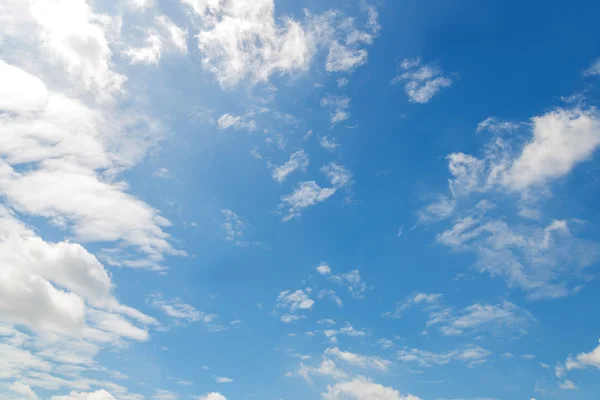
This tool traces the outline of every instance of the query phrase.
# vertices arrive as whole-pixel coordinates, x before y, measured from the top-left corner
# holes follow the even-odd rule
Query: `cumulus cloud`
[[[420,103],[428,103],[440,90],[451,86],[453,82],[449,77],[442,75],[442,71],[437,67],[432,64],[425,65],[421,65],[421,60],[417,58],[415,59],[406,59],[401,62],[401,68],[405,71],[397,76],[390,82],[394,85],[405,81],[404,88],[405,92],[411,102]]]
[[[310,299],[308,295],[309,291],[297,290],[292,292],[290,291],[284,291],[279,294],[277,298],[277,307],[282,308],[288,308],[292,313],[298,310],[303,310],[312,308],[314,304],[314,300]]]
[[[587,368],[593,368],[600,369],[600,345],[588,353],[583,352],[578,354],[574,356],[570,356],[565,363],[566,370],[580,369]]]
[[[41,80],[16,67],[0,61],[0,74],[5,77],[0,83],[0,92],[6,104],[1,107],[12,115],[1,120],[0,127],[2,166],[0,189],[8,204],[21,212],[47,218],[57,226],[72,229],[76,239],[84,241],[121,242],[127,246],[132,246],[145,255],[145,260],[132,260],[113,255],[108,262],[115,265],[138,266],[160,269],[164,254],[184,254],[172,248],[168,235],[162,229],[171,224],[154,209],[126,192],[127,184],[108,178],[138,162],[158,136],[155,123],[142,116],[111,115],[88,107],[79,101],[49,90]],[[21,85],[31,90],[11,97]],[[25,171],[18,167],[26,163],[32,166]]]
[[[227,400],[227,398],[225,396],[218,392],[210,392],[203,395],[197,397],[196,400]]]
[[[144,45],[139,47],[129,47],[123,50],[122,54],[129,59],[131,64],[143,63],[150,64],[157,64],[162,57],[163,53],[171,51],[183,53],[187,53],[187,31],[179,27],[170,20],[167,16],[162,15],[155,18],[153,28],[144,29],[146,34]]]
[[[63,396],[52,396],[50,400],[117,400],[110,393],[105,390],[100,390],[93,392],[78,392],[72,391],[69,395]]]
[[[462,153],[453,153],[448,156],[448,165],[451,177],[449,181],[449,195],[441,197],[418,212],[419,222],[430,223],[453,217],[453,225],[437,236],[437,242],[459,252],[474,252],[477,256],[476,268],[505,279],[510,287],[520,287],[532,299],[555,298],[577,293],[579,282],[585,281],[583,270],[600,258],[600,245],[577,237],[573,232],[573,226],[582,226],[576,221],[549,219],[538,210],[540,197],[549,195],[551,183],[571,172],[579,164],[590,158],[600,145],[600,118],[595,108],[556,108],[532,119],[530,124],[508,124],[487,120],[478,127],[494,134],[483,150],[480,158]],[[518,214],[522,219],[513,221],[493,216],[495,205],[487,197],[505,195],[519,195]],[[522,142],[505,133],[525,126],[531,128],[531,137]],[[478,204],[464,207],[475,200]]]
[[[387,387],[374,382],[367,378],[359,376],[348,381],[339,382],[333,385],[328,385],[326,392],[322,393],[322,397],[326,400],[343,400],[347,399],[364,400],[376,399],[381,400],[422,400],[418,397],[410,394],[403,396],[396,390],[391,387]]]
[[[203,64],[206,69],[214,74],[222,87],[230,87],[245,79],[253,83],[268,81],[272,75],[292,74],[307,71],[316,52],[320,49],[327,49],[328,55],[325,68],[330,71],[343,71],[352,70],[366,61],[366,51],[358,46],[371,44],[379,29],[377,12],[373,6],[363,6],[363,11],[367,16],[366,30],[362,31],[354,26],[354,19],[346,17],[339,11],[331,10],[320,15],[314,15],[307,11],[303,21],[284,15],[278,24],[275,14],[275,4],[273,0],[262,0],[250,3],[240,0],[229,0],[221,2],[208,2],[196,0],[183,0],[193,10],[202,27],[196,36],[198,47],[203,54]]]

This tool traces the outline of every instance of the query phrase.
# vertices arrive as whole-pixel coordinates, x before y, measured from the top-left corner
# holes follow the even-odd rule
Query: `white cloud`
[[[377,356],[367,356],[340,350],[340,349],[336,347],[327,348],[324,353],[327,357],[335,358],[349,365],[365,368],[375,369],[383,372],[388,371],[391,361],[382,358]]]
[[[342,78],[338,78],[337,81],[336,81],[339,88],[345,87],[349,82],[348,78],[344,77],[340,77]]]
[[[226,234],[226,240],[231,241],[236,241],[243,236],[245,225],[239,216],[231,210],[224,209],[221,211],[224,216],[225,220],[220,226],[225,230]]]
[[[438,353],[412,348],[413,349],[405,348],[397,353],[399,361],[410,363],[416,363],[422,367],[431,367],[435,365],[443,365],[448,364],[453,361],[461,361],[467,363],[472,366],[486,362],[491,353],[482,347],[473,345],[469,345],[459,350],[455,350],[444,353]]]
[[[533,136],[531,141],[524,146],[521,153],[502,177],[502,183],[512,189],[521,190],[536,184],[541,184],[553,179],[566,175],[578,164],[590,158],[594,152],[600,145],[600,114],[594,109],[584,110],[574,109],[570,110],[558,109],[532,119],[533,127]]]
[[[351,71],[366,63],[368,55],[367,51],[363,49],[355,49],[349,48],[335,41],[331,45],[327,56],[325,68],[330,72]]]
[[[321,262],[321,263],[316,269],[319,274],[323,275],[327,275],[331,274],[331,269],[327,263],[323,262]]]
[[[334,290],[328,289],[322,289],[324,290],[320,290],[317,296],[318,299],[321,299],[325,297],[329,297],[331,299],[340,307],[344,304],[343,303],[342,299],[338,296],[337,295]]]
[[[358,270],[354,270],[347,273],[336,275],[331,274],[330,270],[327,278],[339,284],[346,286],[353,297],[362,299],[367,289],[366,282],[363,281]]]
[[[401,69],[407,70],[394,78],[390,83],[395,84],[405,81],[404,89],[411,102],[422,103],[428,103],[441,89],[452,86],[453,81],[449,78],[442,75],[442,71],[437,67],[431,64],[420,66],[420,59],[406,59],[401,62]]]
[[[177,320],[185,320],[189,322],[195,322],[202,321],[208,324],[219,316],[212,314],[206,314],[198,310],[191,305],[183,303],[178,297],[169,301],[163,299],[162,294],[153,294],[150,299],[150,303],[151,305],[160,309],[169,316]]]
[[[288,291],[284,291],[279,294],[277,300],[277,307],[282,308],[288,308],[292,313],[298,310],[303,310],[312,308],[314,304],[314,300],[310,299],[307,292],[301,290],[297,290],[293,292]]]
[[[329,338],[334,340],[330,340],[335,343],[336,341],[335,337],[338,335],[343,335],[353,337],[364,337],[368,334],[364,331],[355,329],[351,324],[347,322],[343,327],[338,330],[330,329],[324,331],[324,335]]]
[[[182,53],[187,53],[187,31],[174,24],[168,17],[162,15],[154,18],[154,27],[145,29],[146,33],[145,42],[144,46],[138,47],[129,47],[123,50],[122,54],[128,58],[131,64],[141,63],[154,64],[158,63],[164,52],[169,51],[174,51]]]
[[[207,2],[196,0],[183,0],[190,5],[201,22],[202,28],[196,36],[198,47],[204,56],[203,63],[205,68],[215,74],[222,86],[228,87],[246,78],[256,81],[267,81],[272,74],[281,74],[308,69],[314,49],[311,39],[301,23],[290,18],[283,19],[283,26],[278,26],[275,17],[274,0],[262,0],[255,2],[247,2],[239,0],[229,0],[222,2]]]
[[[317,185],[315,181],[307,181],[305,182],[299,182],[294,189],[293,193],[282,197],[282,203],[279,208],[288,208],[288,213],[282,220],[287,221],[291,219],[300,217],[303,210],[326,200],[336,192],[336,188],[322,188]]]
[[[274,180],[280,183],[284,181],[288,175],[296,171],[305,171],[309,164],[309,158],[307,154],[301,149],[291,154],[289,160],[282,165],[274,168],[272,175]]]
[[[196,398],[196,400],[227,400],[227,398],[225,396],[218,392],[210,392]]]
[[[321,362],[317,367],[308,366],[301,362],[297,374],[302,377],[308,382],[311,383],[312,381],[311,376],[315,375],[320,376],[327,376],[336,379],[342,379],[347,377],[347,374],[336,366],[335,362],[328,358],[324,357]]]
[[[492,131],[493,136],[483,150],[483,158],[455,152],[448,157],[450,174],[449,189],[451,196],[443,196],[418,212],[419,222],[432,222],[458,215],[450,228],[437,236],[437,241],[456,251],[474,252],[477,256],[476,268],[505,279],[510,287],[518,287],[528,293],[529,298],[536,299],[563,297],[575,293],[580,288],[576,281],[585,282],[584,269],[600,258],[600,244],[577,238],[571,231],[575,221],[547,219],[538,209],[541,197],[547,198],[550,194],[550,184],[558,178],[566,175],[580,163],[588,159],[600,145],[600,117],[595,109],[559,108],[531,119],[532,138],[520,143],[512,136],[502,135],[505,129],[485,128]],[[469,209],[459,207],[475,197],[479,198],[506,193],[507,189],[519,195],[518,214],[523,218],[509,224],[507,218],[493,218],[488,216],[495,205],[485,198]]]
[[[328,136],[325,136],[320,139],[319,143],[321,147],[330,152],[332,152],[336,150],[340,145],[336,139],[332,137]]]
[[[156,123],[134,112],[112,115],[110,111],[90,109],[81,102],[48,90],[40,80],[18,68],[0,61],[0,74],[7,78],[0,81],[0,94],[15,94],[14,89],[22,84],[32,92],[18,94],[14,102],[7,101],[2,107],[12,115],[0,121],[1,152],[3,163],[0,190],[9,205],[21,212],[47,218],[56,226],[73,229],[74,238],[82,241],[119,242],[138,249],[145,256],[143,260],[132,260],[113,254],[109,263],[116,265],[139,266],[160,269],[164,254],[185,254],[172,248],[169,235],[162,230],[170,223],[153,208],[126,193],[127,185],[115,179],[115,174],[132,166],[142,158],[147,150],[159,136]],[[30,168],[23,170],[18,167],[29,162]]]
[[[223,377],[213,376],[214,381],[220,384],[230,383],[234,382],[232,381],[234,380],[228,377]]]
[[[569,390],[573,390],[577,389],[573,381],[569,380],[564,380],[566,381],[561,382],[559,386],[562,389]]]
[[[579,353],[574,357],[570,356],[565,363],[566,370],[580,369],[594,367],[600,370],[600,345],[595,348],[595,349],[588,353]]]
[[[326,392],[322,393],[323,400],[344,400],[348,399],[363,400],[370,400],[374,399],[381,400],[422,400],[418,397],[410,394],[406,396],[401,395],[397,390],[376,383],[367,378],[358,376],[349,381],[339,382],[333,385],[328,385]]]
[[[405,311],[416,305],[424,305],[428,306],[435,305],[439,304],[443,296],[442,294],[429,293],[417,293],[413,295],[408,297],[403,301],[397,303],[396,308],[394,312],[387,312],[382,315],[388,317],[399,318],[403,315]]]
[[[488,131],[497,134],[505,132],[510,132],[519,129],[520,124],[508,121],[500,121],[494,117],[488,117],[483,121],[478,124],[476,130],[479,134],[479,132]]]
[[[104,97],[123,90],[126,77],[114,71],[111,59],[112,54],[107,37],[107,22],[111,22],[108,16],[95,14],[84,0],[67,1],[69,0],[51,1],[44,0],[32,3],[31,14],[40,27],[39,36],[43,49],[52,60],[62,64],[71,77],[73,82],[81,82],[86,89]]]
[[[337,323],[332,319],[322,319],[316,322],[320,324],[334,325]]]
[[[457,312],[448,308],[430,312],[430,319],[427,324],[428,326],[441,325],[439,328],[442,333],[447,336],[454,336],[486,330],[496,334],[509,330],[515,330],[521,333],[526,333],[525,328],[536,320],[530,314],[512,303],[505,301],[498,305],[493,305],[482,303],[476,303]]]
[[[221,2],[209,2],[198,0],[182,0],[191,7],[199,21],[200,31],[196,36],[198,46],[204,57],[203,64],[206,69],[214,74],[222,87],[229,87],[247,79],[252,83],[268,81],[271,76],[304,72],[308,70],[314,55],[321,48],[330,49],[325,69],[337,71],[352,69],[364,62],[366,51],[358,46],[372,43],[379,30],[376,11],[372,6],[363,7],[368,16],[367,27],[369,32],[361,31],[354,27],[352,18],[346,18],[338,11],[331,10],[321,15],[312,15],[309,11],[305,11],[305,20],[301,21],[285,15],[280,18],[279,24],[275,17],[275,5],[273,0],[263,0],[248,3],[242,0],[228,0]]]
[[[326,176],[330,181],[331,185],[337,188],[342,188],[351,185],[352,181],[352,173],[344,166],[340,164],[335,162],[331,162],[320,169]]]
[[[23,400],[38,400],[38,396],[36,394],[31,388],[31,387],[18,381],[13,383],[8,386],[9,390],[23,397]]]
[[[350,98],[343,96],[338,96],[328,95],[330,96],[323,97],[320,102],[321,106],[329,111],[330,119],[332,125],[342,122],[348,119],[349,115],[348,110],[350,106]]]
[[[600,75],[600,58],[599,58],[592,63],[589,68],[584,71],[584,75],[589,76],[596,76]]]
[[[176,400],[180,397],[178,395],[174,393],[167,390],[159,389],[158,388],[152,398],[155,400]]]
[[[72,391],[69,395],[63,396],[52,396],[50,400],[117,400],[110,393],[105,390],[100,390],[93,392],[78,392]]]
[[[245,117],[240,116],[236,116],[229,114],[222,114],[217,121],[217,125],[219,129],[223,130],[231,128],[238,130],[244,129],[249,131],[253,131],[257,129],[256,121],[250,119],[250,120]]]
[[[305,315],[285,314],[280,317],[280,321],[286,324],[290,324],[302,319],[306,319],[306,317]]]

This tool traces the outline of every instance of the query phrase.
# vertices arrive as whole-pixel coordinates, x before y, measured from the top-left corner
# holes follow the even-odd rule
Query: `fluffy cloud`
[[[105,390],[99,390],[94,392],[72,392],[68,395],[62,396],[54,396],[49,400],[117,400],[110,393]]]
[[[63,65],[70,75],[73,82],[81,82],[85,89],[93,92],[102,97],[109,96],[116,92],[122,92],[126,77],[114,71],[111,60],[112,54],[107,37],[108,32],[111,26],[111,17],[94,13],[87,3],[83,0],[69,1],[65,0],[57,1],[42,0],[33,2],[30,9],[32,18],[38,23],[37,30],[31,33],[38,34],[42,49],[49,57]]]
[[[284,216],[283,221],[287,221],[294,218],[300,217],[303,210],[326,200],[336,192],[336,188],[322,188],[314,181],[307,181],[305,182],[299,182],[294,189],[294,192],[288,195],[282,197],[282,204],[279,206],[288,209],[288,214]]]
[[[320,169],[325,175],[329,179],[332,186],[338,188],[342,188],[351,185],[352,181],[352,173],[344,166],[340,164],[335,162],[331,162]]]
[[[184,0],[191,8],[199,20],[201,28],[196,36],[198,47],[203,54],[203,66],[215,75],[222,87],[229,87],[247,79],[253,82],[265,82],[273,75],[297,73],[307,71],[316,52],[321,48],[328,49],[326,69],[330,71],[347,71],[355,68],[366,61],[366,51],[358,46],[370,44],[378,33],[377,13],[374,7],[366,5],[362,7],[367,16],[366,31],[356,29],[353,18],[346,18],[338,11],[331,10],[321,15],[313,15],[306,11],[304,22],[287,16],[281,17],[281,24],[277,23],[275,16],[275,5],[273,0],[263,0],[251,2],[243,0],[229,0],[221,2],[209,2],[198,0]]]
[[[19,93],[12,97],[4,97],[3,109],[12,114],[0,122],[0,178],[0,190],[9,205],[21,212],[48,218],[57,226],[72,229],[76,239],[84,241],[120,242],[135,248],[145,256],[143,260],[133,260],[114,254],[105,257],[113,265],[139,266],[160,269],[164,254],[184,254],[172,247],[163,228],[171,224],[151,207],[125,192],[127,184],[114,180],[114,175],[139,161],[158,136],[153,122],[137,115],[111,115],[110,111],[91,109],[79,101],[48,90],[39,78],[33,76],[16,67],[0,61],[0,75],[7,77],[0,82],[0,93],[10,96],[15,94],[20,86],[31,89],[26,93]],[[18,167],[27,163],[32,166],[25,171]]]
[[[232,128],[237,130],[244,129],[250,131],[254,131],[257,127],[256,122],[246,117],[239,116],[235,116],[230,114],[222,114],[217,121],[218,128],[222,130]]]
[[[305,171],[309,164],[309,159],[307,154],[303,150],[299,150],[290,155],[290,159],[283,164],[279,166],[275,167],[272,173],[273,179],[280,183],[284,181],[288,175],[296,171]]]
[[[349,381],[339,382],[333,385],[329,385],[326,392],[322,393],[322,397],[326,400],[344,400],[348,399],[363,400],[369,400],[373,399],[382,400],[420,400],[420,398],[410,394],[404,397],[395,389],[378,384],[365,377],[357,377]]]
[[[277,300],[277,307],[282,308],[288,308],[292,313],[298,310],[312,309],[315,301],[309,298],[308,293],[302,290],[297,290],[293,292],[289,291],[284,291],[279,294]]]
[[[38,400],[38,396],[36,394],[31,388],[31,387],[18,381],[13,383],[8,386],[8,389],[17,394],[21,396],[22,396],[23,400]]]
[[[130,63],[134,64],[138,63],[157,64],[165,51],[175,51],[183,53],[187,53],[187,31],[179,27],[170,20],[166,15],[156,16],[154,21],[155,27],[146,29],[146,36],[144,46],[138,47],[130,47],[122,51],[123,55],[130,59]]]
[[[362,49],[355,49],[349,48],[335,41],[330,47],[325,66],[327,71],[331,72],[350,71],[366,63],[368,54],[366,50]]]
[[[568,173],[580,163],[588,159],[600,145],[600,118],[596,109],[570,108],[559,108],[531,119],[531,138],[521,143],[505,133],[526,125],[485,120],[478,129],[491,131],[493,137],[483,150],[481,159],[461,152],[448,155],[448,164],[451,177],[449,181],[449,196],[442,196],[418,212],[419,222],[431,223],[455,216],[452,226],[437,236],[437,242],[461,252],[468,251],[477,254],[476,268],[505,279],[509,286],[521,288],[533,299],[556,298],[575,293],[579,288],[578,282],[584,283],[584,269],[600,258],[600,245],[574,236],[572,228],[581,226],[579,221],[546,219],[538,209],[540,197],[547,197],[552,182]],[[500,194],[505,196],[519,194],[518,215],[522,220],[511,221],[501,216],[493,216],[495,205],[487,197]],[[476,206],[464,206],[477,201]]]
[[[406,82],[404,88],[406,94],[411,102],[422,103],[427,103],[442,89],[451,86],[453,82],[450,78],[442,75],[442,71],[437,67],[431,64],[421,66],[421,61],[418,59],[406,59],[402,61],[401,68],[406,71],[395,77],[390,83],[395,84],[402,82]]]
[[[225,396],[218,392],[212,392],[208,393],[204,394],[206,395],[199,396],[195,399],[198,400],[227,400],[227,398]]]
[[[600,345],[590,352],[586,353],[580,353],[573,357],[571,355],[564,364],[567,370],[579,369],[592,367],[600,369]]]

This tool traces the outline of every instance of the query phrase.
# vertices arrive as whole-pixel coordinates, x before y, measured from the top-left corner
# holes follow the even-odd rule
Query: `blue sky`
[[[124,0],[7,0],[0,7],[0,398],[12,400],[178,400],[295,399],[352,400],[588,400],[600,393],[600,328],[598,268],[600,258],[599,191],[600,148],[598,4],[585,0],[555,4],[539,1],[436,1]]]

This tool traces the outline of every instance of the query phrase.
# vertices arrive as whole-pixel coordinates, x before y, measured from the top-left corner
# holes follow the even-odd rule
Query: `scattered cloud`
[[[466,363],[470,366],[481,364],[486,362],[491,353],[482,347],[474,345],[468,345],[461,349],[451,351],[444,353],[438,353],[412,348],[413,349],[405,348],[397,352],[398,360],[409,363],[416,363],[422,367],[431,367],[437,365],[443,365],[448,364],[453,361],[461,361]]]
[[[178,297],[169,301],[164,299],[162,294],[158,293],[151,296],[149,300],[151,305],[162,310],[166,314],[176,320],[184,320],[188,322],[196,322],[201,321],[207,323],[209,323],[219,317],[213,314],[206,314],[198,310],[191,305],[183,303]]]
[[[348,110],[350,106],[350,98],[343,96],[336,96],[330,95],[322,98],[320,103],[322,107],[329,111],[330,119],[332,125],[342,122],[348,119],[349,115]]]
[[[388,371],[391,361],[382,358],[377,356],[366,356],[346,351],[343,351],[336,347],[327,348],[324,353],[327,357],[335,358],[349,365],[358,367],[378,370],[383,372]]]
[[[584,71],[584,75],[587,76],[596,76],[600,75],[600,58],[599,58],[592,63],[589,68],[588,68]]]
[[[390,83],[395,84],[405,81],[404,88],[405,92],[411,102],[420,103],[428,103],[440,90],[451,86],[453,82],[449,77],[442,75],[442,71],[437,67],[432,64],[425,65],[421,65],[421,60],[418,58],[414,59],[406,59],[401,62],[400,67],[404,72],[396,76]]]
[[[203,395],[197,397],[196,400],[227,400],[227,398],[225,396],[218,392],[210,392]]]
[[[139,47],[128,47],[121,52],[127,58],[128,58],[131,64],[143,63],[148,64],[157,64],[160,60],[164,52],[172,52],[187,53],[187,31],[179,27],[175,24],[165,15],[161,15],[154,18],[154,27],[142,29],[145,34],[144,45]]]
[[[237,130],[243,130],[253,131],[257,129],[257,125],[255,121],[244,116],[237,116],[229,114],[223,114],[218,118],[217,123],[217,127],[222,130],[231,128]]]
[[[229,378],[230,377],[225,377],[213,376],[214,381],[220,384],[231,383],[233,382],[233,379]]]
[[[284,291],[279,294],[277,298],[277,304],[276,302],[278,308],[287,308],[292,313],[298,310],[304,310],[311,309],[314,304],[314,300],[310,299],[309,295],[310,290],[305,291],[303,290],[297,290],[293,292],[289,291]]]
[[[273,179],[280,183],[284,181],[288,175],[296,171],[305,171],[309,164],[309,158],[307,154],[302,149],[295,152],[290,156],[289,160],[282,165],[278,166],[274,168],[272,173]]]
[[[329,152],[332,152],[336,150],[340,145],[336,139],[332,137],[328,136],[325,136],[321,138],[319,142],[320,146]]]
[[[301,216],[303,210],[326,200],[336,192],[336,188],[322,188],[314,181],[307,181],[303,182],[299,182],[295,187],[293,193],[282,197],[282,202],[279,208],[288,208],[288,213],[283,218],[284,222]]]

